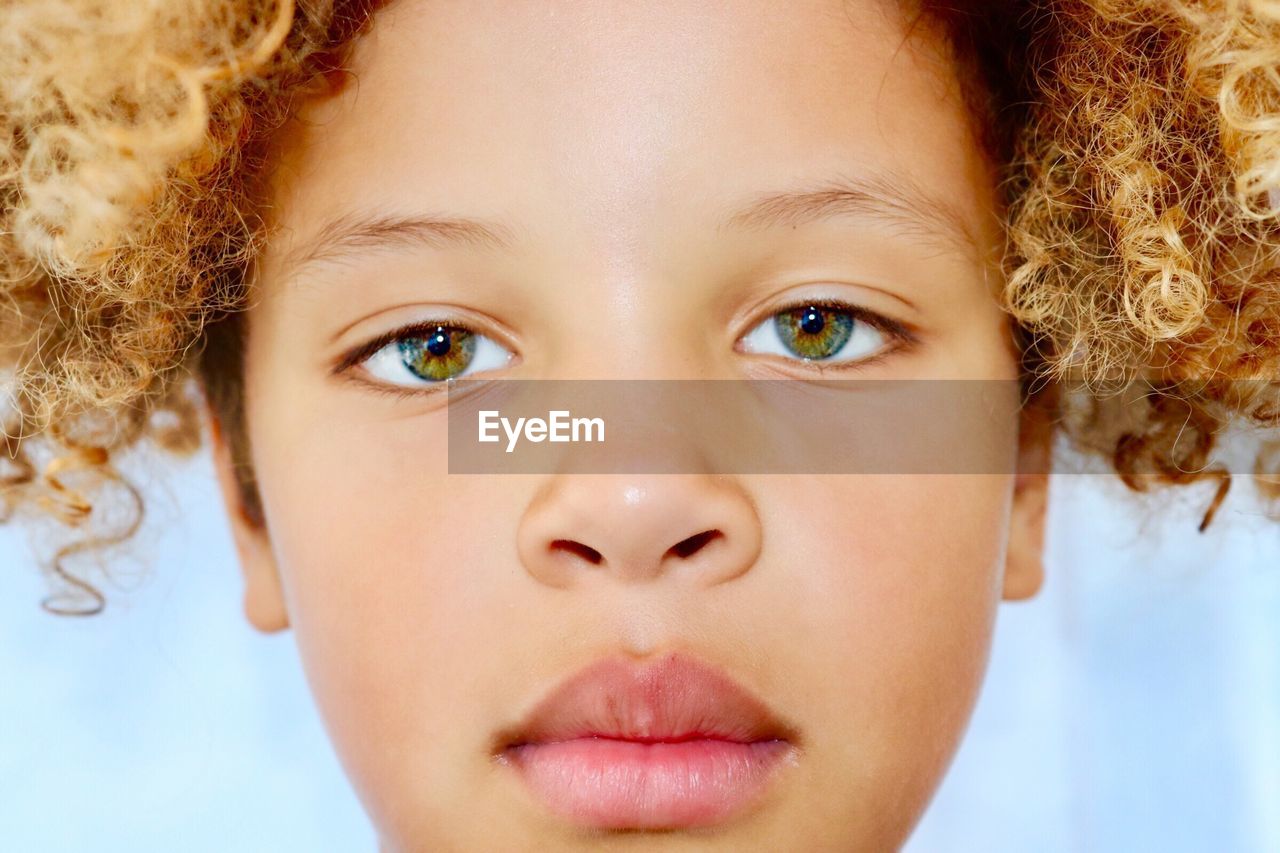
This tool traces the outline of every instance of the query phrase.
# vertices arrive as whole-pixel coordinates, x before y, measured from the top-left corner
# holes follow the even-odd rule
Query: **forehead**
[[[728,202],[843,175],[887,186],[909,184],[960,219],[980,224],[991,204],[989,171],[976,145],[955,77],[934,34],[912,24],[895,3],[843,0],[663,0],[649,3],[524,0],[399,0],[382,11],[351,57],[356,82],[337,97],[307,104],[299,121],[284,136],[276,185],[295,243],[303,243],[339,215],[377,210],[412,213],[435,209],[497,215],[525,236],[618,252],[704,224]]]

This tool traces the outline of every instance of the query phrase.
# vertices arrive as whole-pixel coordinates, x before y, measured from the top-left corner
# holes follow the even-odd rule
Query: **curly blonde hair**
[[[261,196],[271,138],[303,97],[342,87],[348,48],[374,17],[380,0],[17,0],[6,7],[0,33],[0,353],[11,384],[4,418],[8,468],[0,477],[5,519],[20,509],[78,531],[45,565],[55,585],[43,606],[57,613],[96,614],[105,603],[97,584],[66,566],[68,556],[128,540],[142,516],[142,498],[111,462],[122,450],[147,443],[182,456],[200,448],[199,390],[228,434],[245,507],[261,523],[239,405],[241,323],[250,265],[265,235]],[[959,8],[923,1],[920,12],[946,29],[984,142],[1002,171],[1009,241],[1003,304],[1017,323],[1028,393],[1078,447],[1104,458],[1133,490],[1212,478],[1221,481],[1200,528],[1207,526],[1232,479],[1222,467],[1207,465],[1220,428],[1236,418],[1262,426],[1280,425],[1280,240],[1280,0],[1008,0]],[[91,529],[108,501],[131,510],[108,530]],[[1066,379],[1082,379],[1082,394],[1059,393]],[[1261,452],[1256,474],[1274,497]]]

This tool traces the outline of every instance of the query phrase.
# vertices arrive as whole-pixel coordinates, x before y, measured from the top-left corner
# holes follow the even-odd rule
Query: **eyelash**
[[[772,308],[764,318],[766,320],[784,312],[812,306],[849,313],[857,322],[866,323],[887,336],[891,341],[889,345],[874,355],[858,360],[828,364],[818,361],[801,361],[797,359],[785,359],[790,362],[798,361],[819,372],[836,371],[856,372],[878,365],[890,357],[911,351],[920,341],[920,337],[911,326],[866,308],[837,299],[827,298],[813,298],[797,300]],[[758,320],[751,328],[755,327],[762,321]]]
[[[448,379],[433,385],[420,388],[392,385],[379,382],[372,382],[356,377],[352,370],[387,345],[408,337],[428,335],[441,325],[463,329],[474,334],[480,334],[472,326],[444,319],[431,319],[408,324],[383,333],[338,358],[331,371],[332,375],[357,384],[363,389],[400,399],[407,398],[420,398],[425,394],[439,393],[440,388],[447,387]]]
[[[439,393],[440,386],[447,387],[448,380],[423,388],[393,385],[359,379],[352,370],[387,345],[409,337],[428,334],[441,325],[460,328],[475,334],[482,334],[467,324],[441,319],[432,319],[408,324],[388,331],[355,348],[337,359],[331,370],[332,375],[357,384],[366,390],[398,399],[419,398],[426,394]],[[773,308],[763,320],[786,311],[812,306],[849,313],[856,321],[866,323],[889,337],[893,342],[877,354],[856,361],[826,365],[816,361],[804,362],[821,372],[832,370],[853,372],[875,366],[890,357],[908,351],[920,341],[919,337],[909,325],[862,307],[836,299],[820,298],[800,300]]]

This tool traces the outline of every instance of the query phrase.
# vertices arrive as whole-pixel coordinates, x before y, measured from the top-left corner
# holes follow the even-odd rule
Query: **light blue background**
[[[1050,509],[1048,581],[1038,599],[1002,607],[986,686],[962,750],[908,851],[1280,851],[1280,523],[1268,521],[1245,483],[1236,486],[1207,534],[1194,533],[1209,487],[1175,495],[1156,519],[1145,518],[1113,477],[1065,476],[1054,480]],[[37,606],[44,589],[21,531],[0,527],[0,851],[374,851],[375,838],[332,753],[309,697],[289,634],[264,637],[251,630],[241,617],[239,576],[206,455],[189,464],[157,472],[136,553],[153,567],[115,566],[142,578],[130,592],[111,590],[108,611],[94,619],[58,619]]]

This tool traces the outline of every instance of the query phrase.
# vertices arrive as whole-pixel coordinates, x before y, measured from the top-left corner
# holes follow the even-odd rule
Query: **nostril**
[[[668,549],[668,553],[683,558],[690,557],[715,539],[723,537],[723,532],[713,529],[701,532],[680,541]]]
[[[601,553],[592,548],[574,540],[564,539],[556,539],[550,543],[549,550],[553,552],[562,551],[579,557],[593,564],[597,565],[604,561]]]

